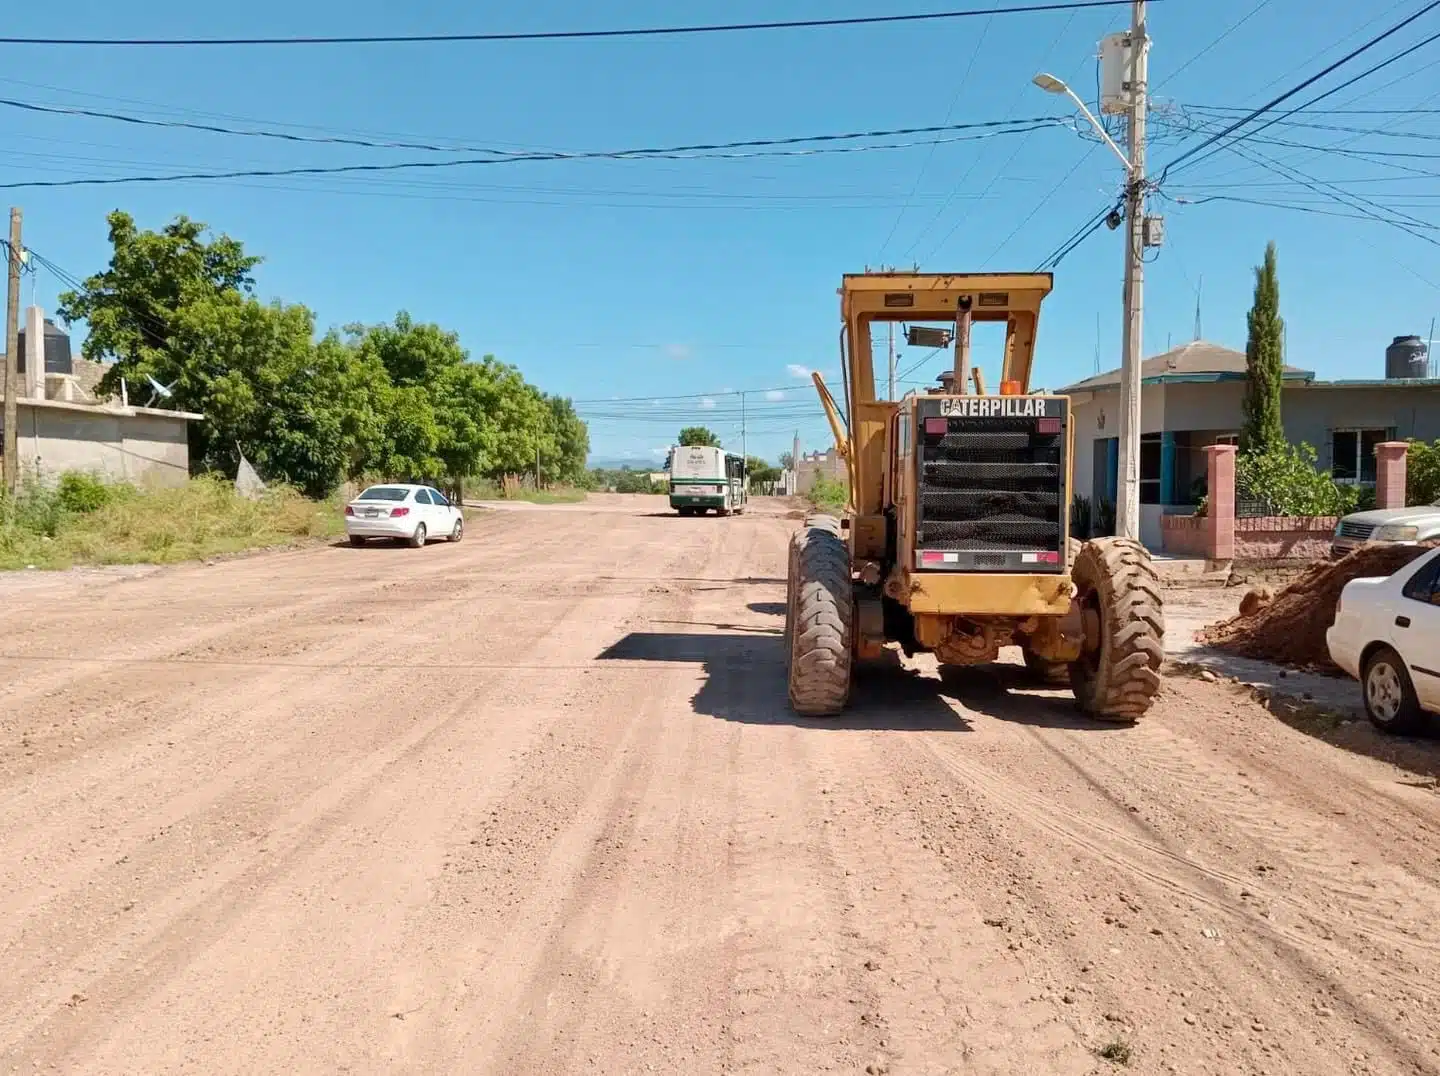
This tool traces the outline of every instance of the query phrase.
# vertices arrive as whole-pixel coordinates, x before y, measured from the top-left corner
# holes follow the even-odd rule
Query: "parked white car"
[[[464,522],[462,510],[433,487],[410,484],[386,484],[368,487],[345,507],[346,532],[351,544],[359,547],[372,537],[406,541],[413,548],[423,547],[428,539],[443,538],[456,543],[463,538]]]
[[[1440,713],[1440,549],[1419,558],[1387,578],[1358,578],[1343,587],[1334,623],[1327,633],[1327,646],[1332,659],[1343,670],[1361,680],[1366,714],[1379,729],[1397,733],[1415,732],[1425,722],[1425,713]]]

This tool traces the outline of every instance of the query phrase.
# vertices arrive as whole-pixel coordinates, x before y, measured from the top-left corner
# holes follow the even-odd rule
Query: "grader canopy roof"
[[[871,351],[871,323],[876,322],[956,322],[959,312],[967,309],[974,322],[1006,322],[1007,332],[1000,382],[1017,382],[1021,393],[1028,391],[1040,305],[1052,287],[1053,279],[1050,273],[1014,274],[865,273],[845,275],[841,286],[842,314],[846,326],[849,386],[853,424],[855,405],[876,400]]]

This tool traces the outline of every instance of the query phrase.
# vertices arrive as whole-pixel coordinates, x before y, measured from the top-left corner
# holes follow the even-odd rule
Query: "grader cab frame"
[[[851,498],[843,517],[810,516],[791,543],[786,632],[792,706],[802,714],[832,714],[844,709],[854,668],[881,657],[890,643],[910,654],[929,650],[945,665],[994,661],[1002,646],[1019,644],[1031,671],[1048,682],[1069,681],[1082,708],[1100,717],[1133,720],[1145,713],[1157,691],[1164,627],[1159,588],[1147,551],[1136,542],[1111,538],[1079,543],[1068,537],[1072,440],[1068,397],[1028,394],[1041,304],[1052,288],[1051,274],[846,274],[841,285],[844,410],[817,373],[813,378],[848,472]],[[921,329],[926,341],[953,347],[953,366],[937,388],[893,400],[878,398],[871,355],[872,328],[879,323],[944,323],[945,329]],[[971,362],[971,331],[975,322],[1002,322],[1006,333],[998,395],[986,394],[984,372]]]

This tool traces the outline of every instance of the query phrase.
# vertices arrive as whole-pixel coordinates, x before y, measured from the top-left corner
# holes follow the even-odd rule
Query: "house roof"
[[[1213,382],[1245,379],[1247,366],[1245,353],[1202,340],[1195,340],[1143,361],[1141,365],[1142,383],[1159,384],[1182,382]],[[1118,387],[1121,371],[1115,369],[1078,382],[1058,391],[1064,393]],[[1314,377],[1314,372],[1287,365],[1283,375],[1286,380],[1311,381]]]
[[[16,405],[22,408],[39,408],[74,412],[95,415],[109,415],[123,418],[141,416],[193,422],[206,420],[204,414],[185,411],[136,406],[127,407],[116,404],[85,403],[17,396]],[[0,390],[0,403],[5,395]]]

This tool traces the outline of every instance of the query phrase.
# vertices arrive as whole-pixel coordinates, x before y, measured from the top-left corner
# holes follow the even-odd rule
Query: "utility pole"
[[[5,492],[12,497],[18,492],[19,480],[18,435],[18,371],[19,351],[18,338],[22,240],[21,235],[22,211],[17,207],[11,209],[8,251],[8,275],[6,345],[4,380],[3,476]]]
[[[742,414],[741,428],[742,446],[742,457],[746,460],[748,466],[747,435],[746,404],[746,394],[743,390],[740,394]]]
[[[888,357],[889,391],[888,398],[892,401],[896,399],[896,351],[895,346],[894,323],[890,322],[888,326]]]
[[[1128,155],[1124,292],[1124,330],[1120,385],[1121,395],[1120,415],[1117,531],[1120,536],[1138,540],[1140,529],[1139,481],[1140,473],[1140,446],[1141,364],[1143,357],[1143,256],[1146,243],[1145,228],[1145,134],[1149,44],[1146,23],[1146,0],[1132,0],[1132,21],[1130,40]]]
[[[536,449],[535,468],[535,486],[537,493],[541,490],[541,462],[540,445],[537,439]]]

